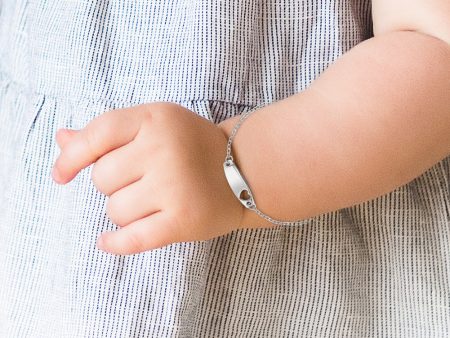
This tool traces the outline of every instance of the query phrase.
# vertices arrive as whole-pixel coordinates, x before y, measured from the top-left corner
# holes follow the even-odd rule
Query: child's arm
[[[303,219],[356,204],[379,196],[407,183],[450,154],[450,23],[450,3],[446,0],[405,0],[401,1],[373,0],[375,38],[358,45],[333,65],[306,91],[273,104],[253,113],[241,126],[233,143],[236,163],[249,184],[259,208],[272,217],[284,220]],[[246,209],[242,226],[267,223],[251,211]],[[220,123],[227,136],[239,118],[238,116]]]
[[[252,188],[258,207],[271,216],[285,220],[296,220],[359,203],[390,191],[414,178],[450,153],[450,56],[448,18],[438,25],[440,12],[450,15],[448,4],[434,0],[434,7],[415,0],[415,11],[427,13],[419,26],[412,25],[414,15],[407,16],[397,28],[396,21],[380,21],[375,14],[377,37],[356,47],[332,66],[306,91],[268,106],[253,114],[242,125],[233,144],[236,162]],[[56,136],[61,152],[53,167],[53,176],[56,182],[63,184],[70,182],[82,169],[94,163],[91,179],[98,190],[108,196],[106,214],[121,230],[102,234],[98,246],[109,253],[132,254],[161,247],[171,243],[210,239],[230,232],[240,227],[268,227],[273,225],[242,206],[233,194],[226,181],[223,169],[227,140],[226,135],[239,117],[227,120],[218,126],[177,104],[163,103],[150,103],[133,107],[109,111],[95,118],[79,131],[59,131]],[[374,0],[375,13],[390,3]],[[420,32],[398,32],[398,28],[415,30]]]

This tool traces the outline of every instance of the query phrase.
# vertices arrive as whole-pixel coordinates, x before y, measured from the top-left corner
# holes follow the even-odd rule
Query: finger
[[[125,255],[134,254],[163,247],[170,244],[175,243],[180,241],[180,235],[178,230],[174,224],[165,212],[160,211],[137,221],[117,231],[104,233],[99,238],[97,245],[100,250],[114,254]]]
[[[64,148],[67,143],[71,140],[73,135],[74,135],[79,131],[75,130],[74,130],[62,128],[63,129],[59,129],[56,134],[56,141],[58,145],[61,149]]]
[[[107,214],[111,221],[117,225],[122,227],[140,219],[155,213],[161,209],[161,202],[150,182],[148,177],[145,177],[140,180],[118,191],[111,195],[107,203]]]
[[[108,196],[142,178],[145,172],[145,162],[142,158],[142,153],[133,141],[106,154],[100,158],[98,160],[94,165],[91,174],[93,183],[99,191]]]
[[[80,170],[95,162],[98,158],[112,150],[128,143],[134,139],[139,129],[142,108],[133,107],[131,108],[114,110],[106,112],[93,120],[85,127],[73,136],[71,141],[66,144],[54,165],[53,176],[56,182],[63,184],[72,180]]]

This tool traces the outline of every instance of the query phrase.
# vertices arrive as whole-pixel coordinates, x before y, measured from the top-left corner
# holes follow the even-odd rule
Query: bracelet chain
[[[226,163],[234,163],[232,152],[232,143],[236,135],[238,130],[246,118],[252,113],[263,106],[256,106],[256,107],[245,112],[241,114],[241,116],[239,120],[234,127],[228,139],[227,146],[227,152],[225,160]],[[257,208],[255,201],[254,203],[250,203],[245,205],[245,207],[253,211],[261,217],[273,224],[283,226],[302,225],[305,221],[300,220],[298,221],[283,221],[274,219],[267,215]]]

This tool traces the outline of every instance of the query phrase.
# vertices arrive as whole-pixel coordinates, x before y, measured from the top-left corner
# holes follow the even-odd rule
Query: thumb
[[[65,147],[66,144],[72,139],[74,135],[78,133],[78,131],[76,130],[74,130],[62,128],[63,129],[59,129],[56,134],[56,141],[58,145],[61,149]]]

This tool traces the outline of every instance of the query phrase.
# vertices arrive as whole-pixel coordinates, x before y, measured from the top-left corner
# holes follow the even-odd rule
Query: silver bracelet
[[[253,211],[261,217],[270,222],[276,225],[288,226],[304,224],[307,221],[283,221],[274,219],[267,215],[257,208],[252,192],[245,179],[234,162],[232,154],[231,146],[237,131],[247,117],[253,112],[262,107],[258,106],[242,114],[239,120],[233,129],[229,137],[227,145],[227,154],[223,165],[226,178],[234,194],[245,207]]]

